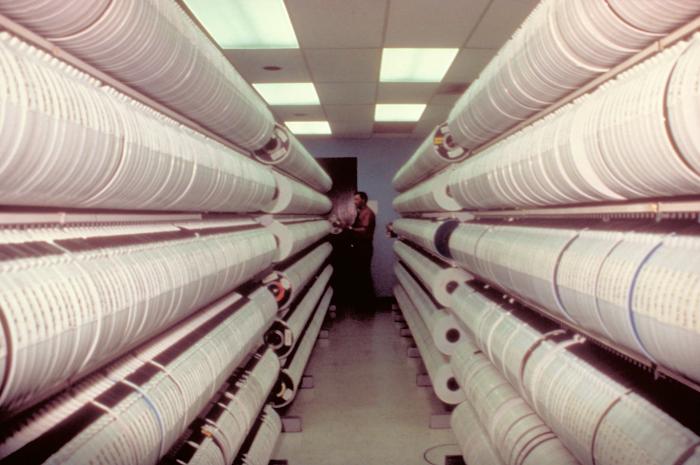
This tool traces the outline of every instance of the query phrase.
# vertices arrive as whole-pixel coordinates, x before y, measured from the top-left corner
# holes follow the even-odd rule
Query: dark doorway
[[[336,221],[348,224],[352,223],[355,217],[355,210],[352,197],[357,190],[357,157],[338,157],[336,158],[322,158],[316,159],[333,180],[333,188],[327,194],[333,203],[333,209],[330,216],[332,221]],[[333,246],[333,252],[331,258],[331,262],[334,268],[334,273],[331,281],[334,291],[334,303],[352,301],[353,278],[350,265],[352,261],[350,241],[345,232],[338,230],[336,234],[331,235],[330,241]]]
[[[319,163],[329,175],[333,182],[333,186],[330,192],[326,193],[333,203],[333,209],[330,217],[347,223],[353,221],[355,213],[353,203],[353,196],[357,189],[357,158],[353,157],[339,157],[335,158],[322,158],[316,159]]]

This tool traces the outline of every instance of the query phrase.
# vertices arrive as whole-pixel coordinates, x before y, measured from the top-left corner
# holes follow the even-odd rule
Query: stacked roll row
[[[432,339],[432,344],[443,354],[449,356],[453,353],[458,343],[463,339],[464,335],[459,324],[443,305],[437,302],[431,294],[420,284],[420,277],[416,278],[415,272],[398,262],[394,268],[396,276],[404,291],[411,301]]]
[[[231,465],[245,446],[247,437],[253,433],[262,411],[269,412],[264,404],[276,381],[280,370],[279,360],[271,349],[262,348],[254,355],[237,376],[229,380],[222,393],[214,398],[202,421],[196,421],[177,450],[171,452],[165,463],[188,465],[200,464],[205,465]]]
[[[267,465],[269,464],[282,431],[282,422],[279,416],[273,408],[268,404],[260,415],[255,426],[251,431],[249,438],[250,443],[247,449],[241,453],[234,463],[234,465]]]
[[[330,202],[326,197],[282,175],[274,176],[270,170],[239,153],[183,126],[111,89],[101,87],[89,77],[4,32],[0,36],[0,73],[7,84],[0,92],[0,143],[6,148],[0,170],[0,204],[51,207],[244,212],[263,211],[322,214],[330,210]]]
[[[443,124],[436,127],[422,143],[409,159],[397,172],[392,181],[393,187],[399,191],[405,191],[420,181],[451,164],[462,160],[468,156],[469,152],[455,144],[447,126]]]
[[[700,327],[697,323],[697,283],[700,279],[698,225],[682,222],[655,224],[621,222],[602,225],[584,221],[563,225],[556,223],[533,223],[518,225],[495,223],[466,223],[456,226],[447,238],[442,238],[443,252],[446,244],[447,256],[472,273],[500,287],[561,320],[595,334],[611,343],[633,351],[654,362],[697,381],[700,376],[694,354],[700,352]],[[434,224],[428,224],[424,231],[434,230]]]
[[[313,279],[307,280],[306,286],[297,293],[289,309],[284,310],[280,319],[271,330],[270,334],[265,338],[276,351],[280,358],[284,359],[292,353],[299,342],[311,317],[316,310],[317,305],[327,287],[333,272],[333,266],[329,264],[320,270],[314,270]]]
[[[463,434],[457,429],[458,439],[465,442],[460,444],[466,455],[487,453],[493,459],[495,450],[501,460],[494,462],[506,465],[528,464],[574,465],[580,463],[563,444],[561,440],[481,351],[469,340],[463,340],[451,358],[450,363],[455,376],[464,392],[467,405],[457,409],[455,421],[459,419],[459,415],[469,414],[470,407],[476,415],[475,429],[486,432],[481,443],[476,444],[476,451],[466,451],[466,445],[471,433]]]
[[[464,393],[460,390],[459,385],[449,366],[449,357],[439,350],[436,344],[431,328],[427,327],[417,306],[421,304],[420,300],[415,299],[416,291],[411,287],[417,283],[412,282],[400,274],[407,273],[401,264],[396,264],[396,272],[400,277],[400,285],[395,286],[394,294],[402,314],[407,324],[420,355],[434,392],[441,401],[447,404],[458,404],[464,400]]]
[[[0,443],[0,456],[8,463],[52,463],[155,464],[173,445],[219,390],[231,373],[260,342],[264,331],[273,321],[277,308],[274,298],[263,288],[253,300],[234,293],[219,301],[97,372],[10,425]]]
[[[586,357],[585,340],[561,330],[552,330],[552,325],[546,325],[530,312],[509,306],[498,295],[488,294],[478,287],[464,287],[455,292],[453,310],[477,345],[455,351],[452,361],[464,388],[473,392],[480,391],[492,396],[504,389],[527,402],[518,401],[522,409],[511,402],[500,417],[512,417],[518,412],[522,413],[521,422],[533,417],[525,411],[531,407],[580,463],[595,464],[645,463],[652,464],[700,464],[700,438],[643,397],[634,386],[619,376],[619,369],[593,357]],[[513,462],[502,453],[501,443],[494,435],[500,428],[482,425],[506,464]],[[489,389],[483,380],[489,370],[499,379],[504,388]],[[478,433],[460,430],[465,425],[458,425],[456,430],[463,446]],[[482,420],[482,411],[490,409],[493,403],[478,399],[472,405]],[[453,424],[469,418],[470,412],[465,408],[454,411]],[[482,445],[478,449],[480,454],[488,454],[488,447]],[[560,463],[543,459],[532,463]],[[477,452],[465,450],[465,456]]]
[[[547,0],[540,3],[459,100],[448,117],[447,125],[455,141],[464,148],[473,149],[493,139],[513,126],[560,99],[663,36],[667,32],[688,22],[700,14],[700,7],[696,2],[680,0],[671,5],[659,1],[643,2],[602,2]]]
[[[276,269],[276,273],[269,285],[272,291],[276,296],[282,312],[286,312],[291,304],[297,302],[299,297],[307,287],[309,283],[328,260],[333,249],[331,245],[327,242],[323,242],[312,249],[291,264]]]
[[[101,0],[85,5],[80,2],[52,0],[39,2],[23,1],[0,1],[0,12],[110,76],[161,103],[244,149],[264,153],[267,147],[277,145],[276,140],[293,141],[295,147],[292,153],[286,153],[279,168],[324,192],[330,189],[330,179],[294,136],[279,127],[276,132],[274,118],[262,100],[245,81],[221,52],[195,24],[176,2],[129,0],[115,3]]]
[[[101,0],[85,5],[75,0],[67,3],[56,1],[33,2],[27,1],[5,1],[0,4],[0,12],[14,19],[60,47],[129,85],[141,90],[148,95],[244,147],[256,149],[261,147],[271,138],[274,126],[274,119],[261,100],[180,7],[174,2],[141,1],[133,0],[114,2]]]
[[[466,460],[492,464],[521,463],[579,463],[598,464],[632,463],[643,459],[649,463],[700,463],[700,441],[697,436],[639,395],[632,385],[622,384],[615,368],[587,362],[593,358],[581,358],[582,350],[568,352],[586,341],[541,320],[531,312],[508,305],[498,293],[486,294],[477,285],[461,282],[448,294],[448,300],[443,308],[433,300],[418,275],[424,267],[414,260],[415,270],[398,264],[395,271],[401,285],[394,293],[415,338],[417,321],[427,324],[442,310],[458,321],[463,331],[449,354],[449,363],[467,401],[454,410],[452,424]],[[425,244],[432,254],[449,245],[449,256],[462,265],[468,261],[500,274],[496,283],[516,281],[526,271],[536,275],[538,269],[553,269],[537,250],[544,244],[561,244],[554,233],[534,245],[513,234],[493,241],[493,254],[500,250],[503,260],[499,265],[479,262],[478,253],[464,261],[459,246],[479,249],[489,231],[519,227],[493,224],[459,224],[408,219],[401,219],[394,224],[395,231]],[[568,275],[577,275],[581,282],[592,282],[585,274],[588,261],[577,253],[566,266]],[[433,347],[420,350],[429,372],[437,350]],[[634,235],[613,224],[607,231],[594,231],[609,236]],[[419,348],[435,343],[426,328],[416,341]],[[683,348],[657,337],[657,342],[676,354],[683,352]],[[461,241],[462,229],[474,226],[484,230]],[[697,233],[695,226],[691,226],[678,242],[687,244]],[[620,287],[619,264],[616,273],[606,278],[610,287]],[[509,248],[530,250],[529,260],[521,260]],[[451,233],[436,240],[436,233],[450,224]],[[665,282],[674,282],[678,275],[664,271]],[[533,289],[537,283],[533,277],[529,286],[523,280],[521,289]],[[663,439],[664,447],[657,447],[653,441],[656,436]],[[505,267],[510,263],[518,264],[520,272]],[[552,231],[538,223],[533,229]],[[696,348],[686,348],[686,354],[697,353]],[[597,395],[591,400],[592,384]],[[661,293],[668,298],[668,292],[662,289]],[[414,316],[405,312],[410,307]],[[645,425],[637,429],[630,425]]]
[[[247,229],[243,231],[220,229],[215,233],[199,234],[194,226],[185,229],[170,225],[107,226],[86,228],[26,228],[11,230],[4,236],[13,238],[0,244],[0,312],[4,321],[0,343],[0,407],[5,413],[19,410],[43,398],[160,332],[235,288],[270,266],[275,254],[275,238],[264,228]]]
[[[332,203],[328,197],[315,191],[307,186],[279,173],[273,173],[276,183],[276,192],[272,201],[264,207],[264,211],[275,214],[292,213],[300,213],[316,215],[321,215],[329,212],[332,207]]]
[[[441,211],[456,211],[462,208],[460,204],[453,198],[449,190],[450,176],[450,172],[446,172],[434,176],[397,196],[392,203],[394,210],[400,213],[428,212]]]
[[[530,207],[700,194],[700,143],[694,129],[699,118],[697,76],[700,71],[700,39],[696,38],[665,50],[617,77],[594,92],[563,108],[459,165],[450,175],[449,192],[462,209],[479,209]]]
[[[281,262],[286,260],[300,252],[321,239],[330,233],[332,226],[330,222],[324,219],[312,219],[305,221],[283,223],[278,221],[271,221],[268,227],[274,234],[278,244],[276,262]]]
[[[271,165],[288,173],[303,181],[318,191],[325,192],[329,191],[332,185],[331,179],[302,144],[284,128],[276,126],[274,136],[270,143],[264,148],[255,152],[255,156],[260,162]]]
[[[272,405],[276,408],[282,408],[288,406],[295,398],[301,386],[301,381],[321,330],[333,295],[333,289],[327,285],[332,269],[328,266],[314,285],[323,290],[321,298],[316,298],[316,292],[304,298],[301,305],[308,305],[303,302],[315,300],[311,311],[306,319],[303,329],[299,333],[294,333],[292,350],[286,356],[272,399]],[[289,320],[289,327],[293,328],[294,323]],[[299,309],[306,314],[305,309]],[[296,309],[292,315],[297,313]]]

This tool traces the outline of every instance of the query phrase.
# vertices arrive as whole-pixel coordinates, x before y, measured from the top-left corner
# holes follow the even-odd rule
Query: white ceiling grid
[[[320,99],[321,106],[271,106],[279,121],[301,121],[328,120],[335,137],[370,137],[374,134],[425,137],[432,128],[445,120],[451,106],[535,6],[537,0],[285,0],[285,4],[299,43],[300,49],[225,50],[226,56],[249,83],[284,82],[313,82]],[[458,54],[441,82],[431,83],[379,83],[379,77],[383,47],[420,48],[459,48]],[[374,123],[374,105],[378,103],[423,103],[428,105],[417,123]],[[278,71],[265,71],[264,66],[280,66]]]

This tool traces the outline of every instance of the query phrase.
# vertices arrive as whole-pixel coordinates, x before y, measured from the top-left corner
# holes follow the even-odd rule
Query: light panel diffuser
[[[409,122],[418,121],[426,107],[426,104],[377,104],[375,110],[375,121],[382,122]]]
[[[313,83],[254,83],[253,86],[269,105],[319,105],[320,101]]]
[[[285,125],[296,135],[331,135],[331,129],[328,121],[285,121]]]
[[[283,0],[184,0],[187,6],[222,49],[277,49],[300,48]]]
[[[380,82],[440,82],[443,78],[451,65],[458,52],[458,48],[383,48],[380,76]]]

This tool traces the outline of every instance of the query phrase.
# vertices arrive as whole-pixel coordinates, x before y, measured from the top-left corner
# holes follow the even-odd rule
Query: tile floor
[[[415,379],[421,368],[419,360],[406,357],[408,340],[399,336],[391,312],[381,312],[371,317],[362,318],[351,313],[337,318],[331,327],[329,340],[318,342],[305,372],[314,378],[314,388],[300,391],[286,414],[302,417],[303,433],[283,433],[274,458],[288,460],[289,465],[408,465],[444,464],[444,456],[460,454],[451,430],[433,430],[428,427],[431,413],[444,412],[444,408],[429,388],[416,386]]]

